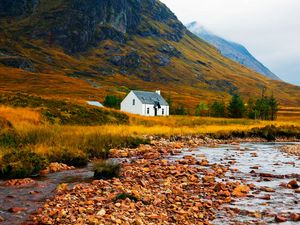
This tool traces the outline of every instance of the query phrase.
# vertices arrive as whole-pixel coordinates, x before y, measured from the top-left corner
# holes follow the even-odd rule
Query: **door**
[[[154,111],[154,115],[157,116],[158,110],[155,106]]]

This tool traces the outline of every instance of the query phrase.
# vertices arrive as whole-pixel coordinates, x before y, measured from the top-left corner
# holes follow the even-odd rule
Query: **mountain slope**
[[[96,100],[101,101],[107,93],[113,93],[122,97],[131,89],[154,90],[160,88],[167,98],[171,96],[175,105],[181,104],[193,110],[200,100],[207,102],[216,99],[229,99],[231,93],[238,91],[244,96],[260,96],[262,88],[267,87],[269,93],[273,92],[283,105],[300,105],[300,88],[280,81],[273,81],[222,56],[217,49],[197,37],[187,30],[171,11],[163,4],[156,0],[1,0],[0,5],[0,75],[3,82],[0,82],[0,91],[5,93],[16,92],[23,92],[51,97],[69,98],[81,101],[90,100]]]
[[[274,74],[266,67],[254,57],[249,52],[245,47],[239,44],[234,42],[228,41],[208,31],[202,26],[196,22],[191,23],[186,26],[189,30],[201,38],[214,46],[219,49],[222,55],[235,61],[265,76],[275,80],[280,80],[280,78]]]

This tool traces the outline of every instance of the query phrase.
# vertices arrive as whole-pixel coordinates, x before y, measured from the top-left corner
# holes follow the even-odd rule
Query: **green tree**
[[[223,102],[215,101],[214,101],[210,107],[210,116],[215,117],[225,117],[225,106]]]
[[[256,119],[256,113],[255,106],[255,102],[251,97],[248,101],[246,109],[247,117],[251,119]]]
[[[172,109],[171,114],[176,115],[187,115],[188,113],[187,109],[181,105],[180,106],[173,108],[173,111]]]
[[[277,114],[279,110],[279,106],[278,103],[273,94],[272,94],[270,98],[269,98],[270,114],[270,119],[273,121],[277,119]]]
[[[208,115],[208,111],[209,109],[207,105],[208,104],[202,103],[200,103],[197,107],[195,113],[196,116],[206,116]]]
[[[244,116],[246,109],[244,103],[239,94],[233,94],[233,95],[228,107],[228,111],[229,117],[234,118],[242,118]]]
[[[111,108],[120,109],[120,105],[122,100],[114,95],[107,95],[103,103],[104,106]]]

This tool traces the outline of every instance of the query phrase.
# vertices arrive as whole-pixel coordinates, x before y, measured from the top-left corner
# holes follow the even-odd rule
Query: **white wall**
[[[146,104],[142,104],[142,102],[137,98],[133,92],[130,92],[122,102],[121,105],[121,111],[128,112],[133,114],[137,114],[147,116],[155,116],[154,106],[152,105]],[[157,116],[169,116],[169,106],[161,106],[161,107],[157,112]],[[135,99],[135,105],[133,105],[133,99]],[[147,114],[147,108],[149,108],[149,114]],[[162,109],[164,109],[164,115],[162,115]]]
[[[121,103],[121,111],[128,112],[134,114],[138,114],[143,115],[143,105],[141,101],[137,98],[133,92],[130,92],[126,97]],[[135,105],[133,105],[133,99],[135,99]]]
[[[148,116],[155,116],[155,112],[154,107],[153,105],[144,104],[143,107],[143,115]],[[158,116],[169,116],[169,106],[161,106],[161,107],[159,110],[158,108],[157,115]],[[147,108],[149,108],[149,114],[147,114]],[[164,115],[162,114],[163,108],[164,110]]]

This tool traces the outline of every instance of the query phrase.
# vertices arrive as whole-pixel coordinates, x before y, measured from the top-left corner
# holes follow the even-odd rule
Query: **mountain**
[[[228,41],[223,38],[218,36],[207,30],[197,22],[193,22],[186,25],[189,30],[202,39],[206,41],[214,46],[219,49],[222,55],[235,61],[269,78],[276,80],[280,80],[280,78],[273,73],[265,66],[254,57],[245,47],[240,44],[234,42]]]
[[[52,98],[61,98],[79,101],[96,100],[101,102],[108,93],[124,97],[130,89],[151,90],[161,89],[166,98],[172,98],[174,105],[182,105],[192,110],[200,102],[208,102],[217,99],[228,100],[233,92],[240,92],[246,99],[250,96],[260,96],[262,89],[266,88],[269,93],[273,93],[283,105],[300,105],[300,88],[280,81],[271,80],[221,55],[216,48],[191,33],[164,4],[157,0],[4,0],[0,1],[0,93],[9,94],[20,92]]]

